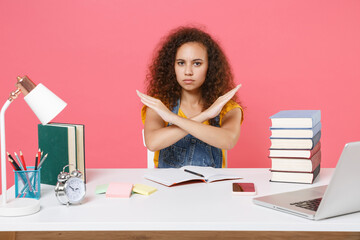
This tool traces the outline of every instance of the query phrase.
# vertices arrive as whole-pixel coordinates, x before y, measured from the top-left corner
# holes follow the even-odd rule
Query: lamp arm
[[[6,152],[5,145],[6,147],[5,140],[5,112],[9,106],[12,101],[10,97],[5,103],[2,108],[0,114],[0,122],[1,148],[1,176],[2,196],[2,204],[5,205],[7,201],[7,184],[6,179],[7,181],[6,174]]]

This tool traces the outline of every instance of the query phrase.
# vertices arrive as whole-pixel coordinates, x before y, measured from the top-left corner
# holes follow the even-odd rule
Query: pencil
[[[38,162],[38,154],[37,152],[35,159],[35,166],[34,170],[37,170]]]
[[[23,171],[27,171],[26,166],[24,159],[24,158],[21,151],[20,152],[20,159],[16,153],[15,151],[14,153],[16,158],[17,158],[21,168]],[[29,186],[30,191],[33,192],[32,186],[31,186],[29,177],[27,172],[22,173],[25,174],[26,179],[27,183]],[[24,195],[23,197],[25,197],[26,193],[26,190],[24,193],[24,190],[26,186],[26,183],[22,191]],[[22,193],[18,194],[21,195],[21,194]],[[23,179],[23,174],[22,177]]]
[[[20,173],[16,171],[21,171],[21,170],[17,164],[14,160],[9,158],[10,159],[8,159],[11,164],[16,172],[15,173],[15,174]],[[26,184],[26,182],[25,184],[26,180],[23,175],[18,175],[21,179],[24,185]]]
[[[7,152],[8,157],[12,160],[11,163],[15,166],[16,170],[17,171],[21,170],[20,171],[22,170],[20,168],[12,156]]]
[[[15,151],[14,154],[18,162],[18,164],[20,168],[20,169],[24,171],[25,170],[21,162],[19,157]]]
[[[21,171],[20,167],[18,165],[13,159],[9,159],[9,160],[14,167],[15,169],[13,170],[20,171]]]
[[[14,159],[8,151],[7,153],[8,157],[12,160],[14,161]]]
[[[12,161],[9,157],[8,160],[15,171],[17,171],[17,170],[14,164],[13,163],[13,159]]]
[[[13,159],[9,153],[8,157],[9,156],[8,160],[11,164],[14,170],[17,171],[21,171],[20,167],[18,165]],[[30,184],[30,181],[27,174],[25,174],[26,178],[25,180],[23,173],[24,172],[17,173],[14,174],[18,174],[20,175],[16,175],[20,177],[24,184],[25,185],[26,185],[26,181]],[[30,189],[31,193],[33,191],[31,185],[30,185],[29,185]],[[21,173],[21,175],[19,174]],[[21,195],[20,193],[19,195]]]
[[[38,166],[39,170],[40,169],[43,163],[46,159],[48,155],[48,153],[46,154],[45,155],[41,160]]]
[[[25,171],[27,170],[26,164],[24,158],[23,154],[22,153],[20,149],[20,158]]]
[[[38,159],[37,160],[39,165],[40,161],[42,155],[40,147],[38,150]]]

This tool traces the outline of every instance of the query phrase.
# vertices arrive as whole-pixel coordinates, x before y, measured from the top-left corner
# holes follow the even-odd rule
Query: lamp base
[[[1,204],[0,207],[0,216],[21,216],[34,214],[40,210],[40,201],[35,199],[27,198],[16,198],[6,203],[5,205]]]

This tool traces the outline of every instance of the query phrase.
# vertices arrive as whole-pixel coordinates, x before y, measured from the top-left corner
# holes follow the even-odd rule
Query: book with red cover
[[[313,172],[318,165],[320,164],[321,160],[321,151],[318,151],[314,156],[309,159],[299,158],[271,158],[271,170],[274,171],[287,171],[306,172]]]
[[[289,158],[304,158],[308,159],[315,155],[320,149],[321,147],[321,142],[318,142],[314,148],[310,150],[306,150],[290,149],[269,149],[269,158],[284,158],[282,157]]]
[[[279,182],[298,183],[305,183],[309,184],[313,183],[317,176],[319,175],[320,171],[320,163],[312,173],[300,172],[279,171],[271,171],[271,176],[270,181],[273,182]]]

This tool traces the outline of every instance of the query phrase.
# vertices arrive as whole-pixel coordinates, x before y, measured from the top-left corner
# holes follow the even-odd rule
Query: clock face
[[[66,182],[65,187],[65,192],[68,199],[70,203],[77,203],[81,201],[85,195],[85,185],[82,179],[74,177],[72,177]]]

